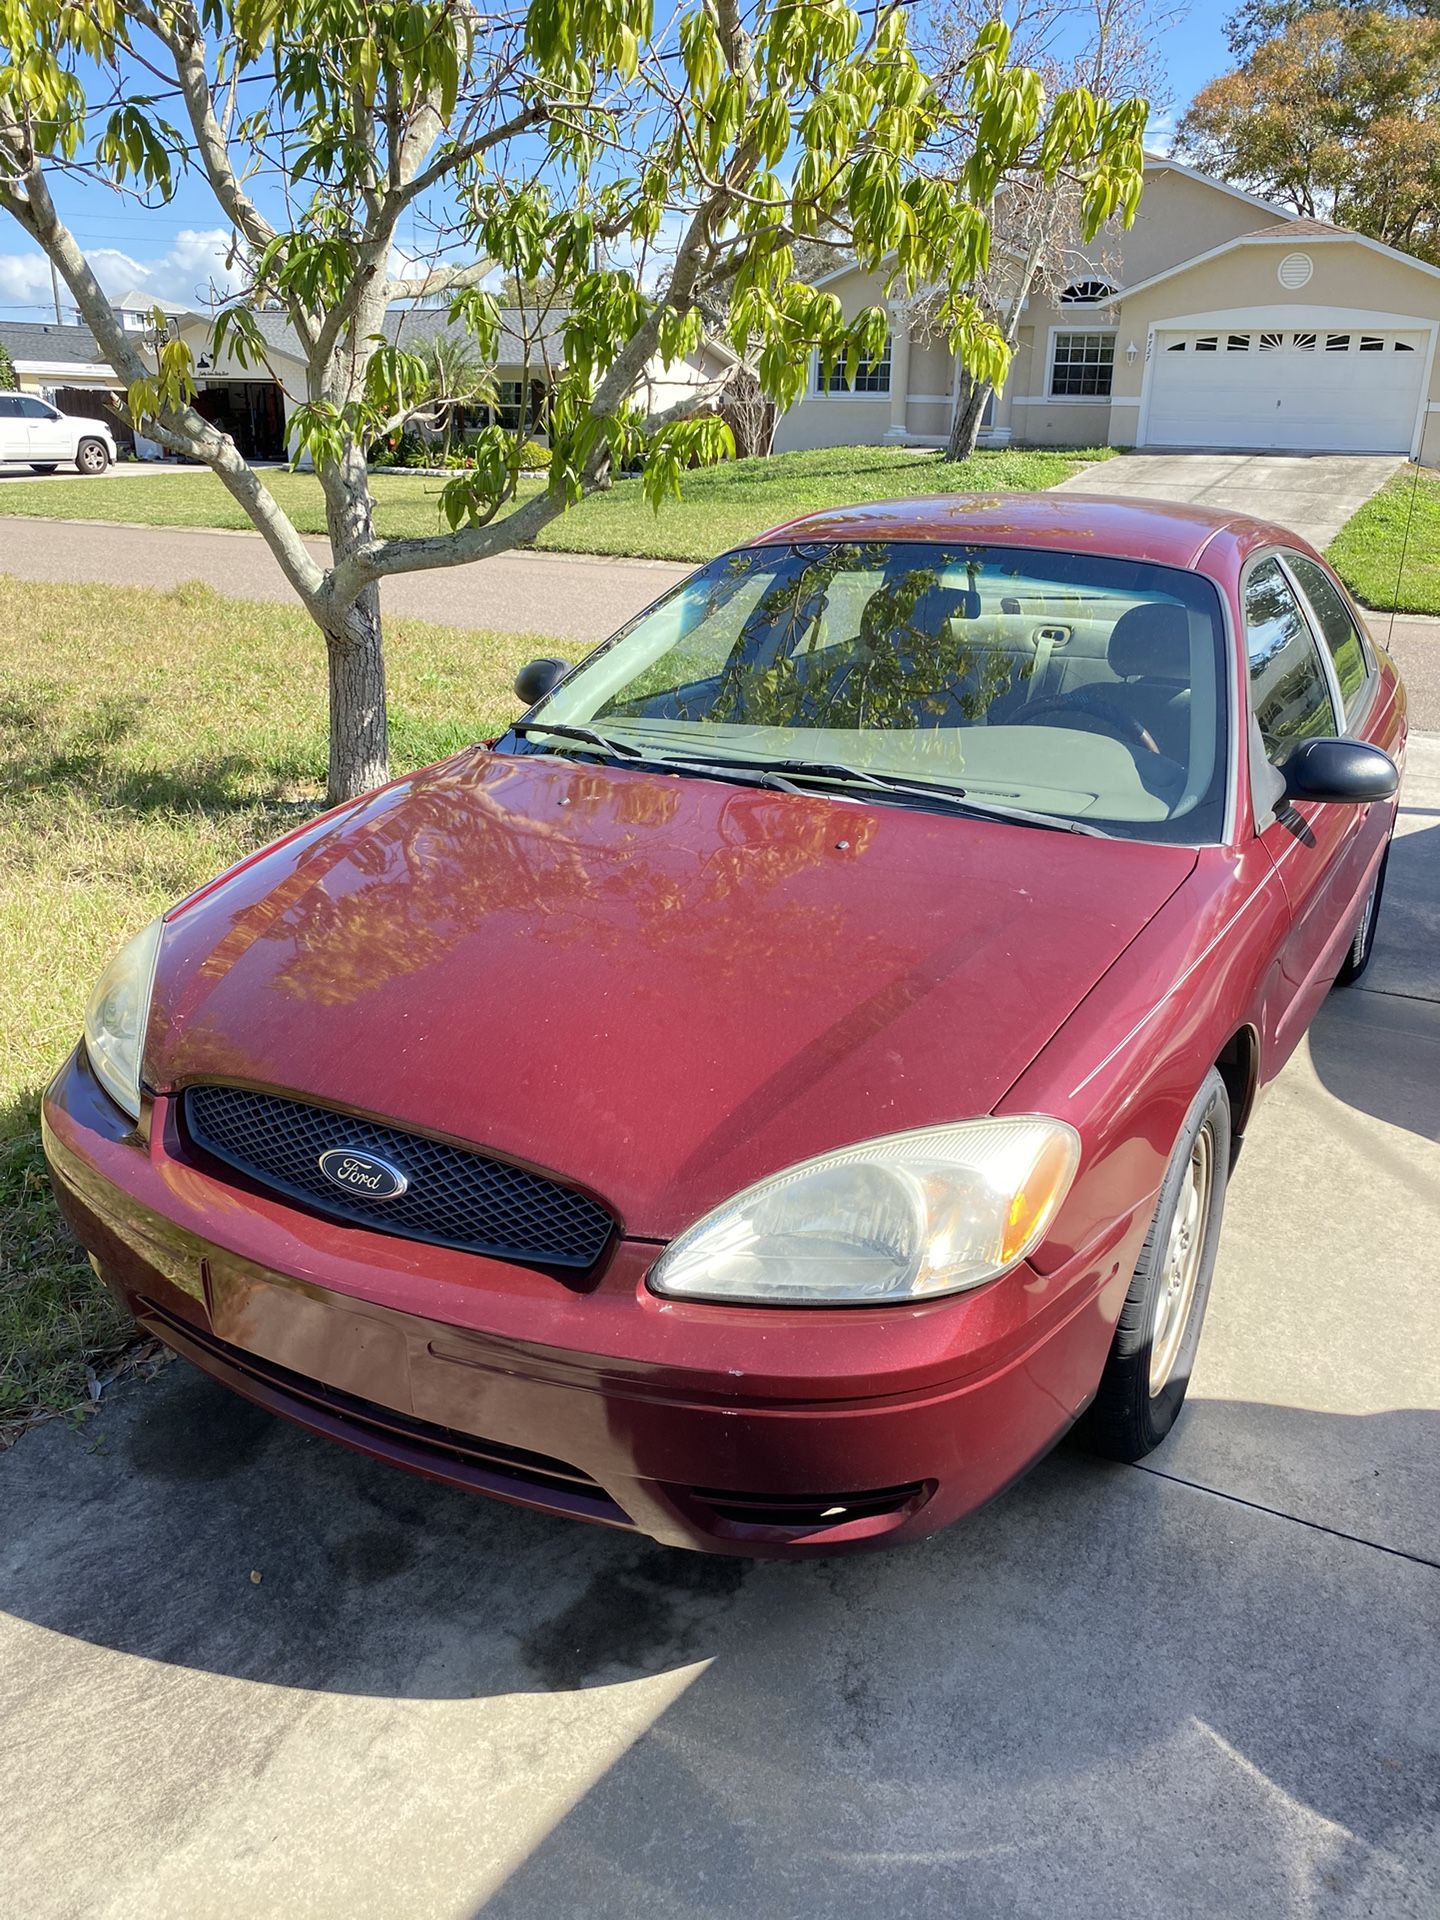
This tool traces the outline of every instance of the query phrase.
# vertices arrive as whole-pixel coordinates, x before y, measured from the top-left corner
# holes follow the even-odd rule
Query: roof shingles
[[[0,322],[0,340],[14,361],[70,362],[92,367],[107,364],[93,335],[86,326],[23,322]]]

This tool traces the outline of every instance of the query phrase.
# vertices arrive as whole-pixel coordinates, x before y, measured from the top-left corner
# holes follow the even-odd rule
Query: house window
[[[857,368],[853,383],[848,380],[843,360],[836,363],[827,376],[817,354],[815,368],[815,389],[817,393],[844,396],[854,394],[889,394],[891,386],[891,347],[888,337],[879,359],[872,363],[861,363]]]
[[[1229,334],[1227,341],[1227,352],[1247,352],[1250,347],[1250,336],[1246,334]]]
[[[1091,278],[1082,280],[1067,286],[1060,295],[1060,304],[1100,304],[1113,298],[1117,290],[1112,284],[1100,279]]]
[[[1312,332],[1296,332],[1292,337],[1292,343],[1296,351],[1308,352],[1315,351],[1317,344],[1317,335]]]
[[[1351,341],[1351,335],[1347,333],[1341,334],[1329,334],[1326,338],[1325,347],[1327,352],[1345,352],[1350,349]]]
[[[1411,352],[1415,351],[1414,344],[1396,339],[1392,344],[1393,350],[1397,352]]]
[[[1382,338],[1375,336],[1369,336],[1361,335],[1359,345],[1359,352],[1380,352],[1384,350],[1384,342]]]
[[[1214,352],[1218,350],[1218,340],[1217,336],[1198,337],[1194,344],[1194,351],[1199,352]]]
[[[1276,332],[1263,332],[1259,335],[1258,346],[1259,352],[1264,352],[1280,350],[1283,344],[1283,335]]]
[[[1107,398],[1111,394],[1115,339],[1114,333],[1084,332],[1060,332],[1055,335],[1050,390],[1052,397]]]
[[[1181,339],[1170,344],[1167,349],[1168,352],[1182,352],[1186,350],[1187,344],[1185,340]]]

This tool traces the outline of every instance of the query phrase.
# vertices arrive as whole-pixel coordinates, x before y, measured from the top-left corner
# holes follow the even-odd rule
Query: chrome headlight
[[[979,1286],[1013,1267],[1038,1245],[1069,1189],[1079,1161],[1080,1137],[1067,1123],[1039,1116],[982,1119],[892,1135],[811,1159],[750,1187],[676,1238],[650,1273],[649,1286],[665,1296],[724,1302],[842,1305],[924,1299]]]
[[[91,1067],[110,1097],[132,1118],[138,1118],[141,1104],[140,1081],[143,1046],[149,1013],[157,954],[163,929],[163,919],[156,919],[127,943],[104,970],[90,998],[84,1021],[84,1042]]]

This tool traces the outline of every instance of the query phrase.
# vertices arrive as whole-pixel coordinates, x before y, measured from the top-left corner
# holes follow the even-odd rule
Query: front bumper
[[[1145,1225],[1129,1218],[1071,1267],[1045,1276],[1025,1268],[978,1292],[920,1306],[847,1310],[741,1309],[658,1300],[643,1284],[657,1247],[622,1238],[583,1288],[542,1272],[322,1220],[196,1161],[178,1135],[173,1102],[157,1098],[136,1128],[104,1095],[79,1049],[45,1095],[45,1148],[60,1206],[105,1281],[141,1323],[216,1379],[305,1427],[430,1477],[541,1510],[644,1533],[668,1545],[748,1555],[819,1554],[924,1536],[980,1505],[1018,1475],[1064,1432],[1096,1386]]]

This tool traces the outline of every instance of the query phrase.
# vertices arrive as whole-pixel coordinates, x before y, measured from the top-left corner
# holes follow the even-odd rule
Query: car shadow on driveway
[[[204,1757],[193,1791],[215,1808],[258,1792],[277,1745],[331,1695],[361,1742],[391,1700],[473,1703],[475,1741],[513,1696],[596,1696],[665,1674],[682,1690],[638,1737],[607,1753],[603,1706],[531,1722],[534,1828],[473,1911],[497,1915],[928,1915],[1299,1912],[1422,1911],[1440,1883],[1434,1825],[1440,1685],[1432,1654],[1439,1588],[1433,1566],[1155,1473],[1111,1466],[1064,1447],[981,1514],[916,1548],[798,1565],[707,1559],[437,1488],[299,1433],[178,1365],[80,1430],[38,1429],[0,1463],[0,1605],[48,1633],[27,1637],[0,1688],[32,1768],[92,1684],[78,1644],[138,1658],[107,1671],[107,1754],[125,1746],[114,1720],[125,1686],[164,1704],[164,1739]],[[1378,1452],[1434,1459],[1440,1416],[1405,1411],[1356,1419],[1203,1400],[1186,1416],[1240,1451],[1346,1450],[1344,1430],[1390,1424]],[[120,1788],[131,1845],[160,1846],[176,1783],[137,1752]],[[599,1776],[579,1800],[547,1788],[553,1740],[596,1739]],[[473,1818],[486,1822],[488,1784],[475,1779]]]
[[[1428,825],[1433,813],[1401,808],[1400,827],[1392,844],[1374,958],[1357,986],[1332,992],[1309,1031],[1310,1058],[1324,1087],[1346,1105],[1432,1142],[1440,1142],[1440,823]]]

